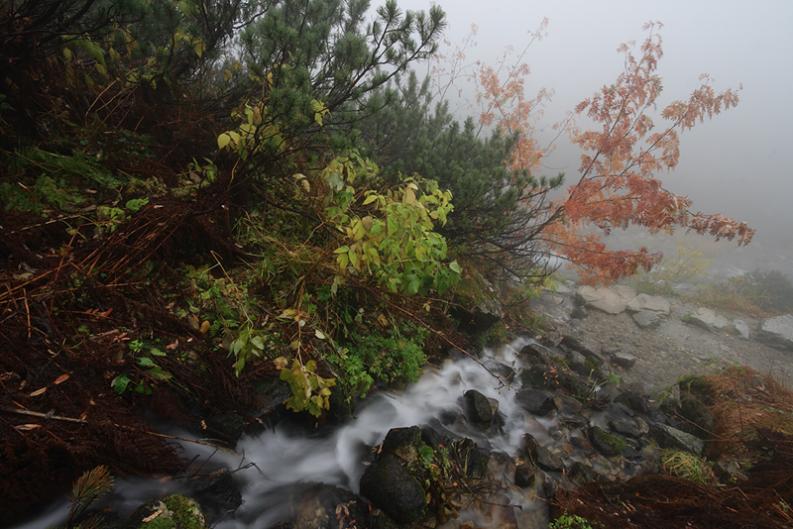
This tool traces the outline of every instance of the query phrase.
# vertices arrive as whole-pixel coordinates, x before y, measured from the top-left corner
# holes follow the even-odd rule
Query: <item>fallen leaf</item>
[[[54,385],[59,385],[69,380],[70,376],[68,373],[64,373],[56,378],[53,382]]]
[[[42,427],[42,425],[34,423],[29,423],[27,424],[18,425],[14,426],[14,428],[19,431],[29,431],[37,429]]]
[[[47,391],[48,388],[45,386],[30,393],[31,398],[32,397],[35,397],[39,396],[43,394]]]
[[[177,338],[175,341],[165,346],[166,350],[174,350],[178,347],[179,343],[179,341]]]
[[[209,321],[208,320],[204,320],[201,324],[199,330],[202,334],[206,334],[209,330],[211,325]]]
[[[160,505],[153,513],[146,517],[142,519],[143,524],[148,523],[155,519],[163,513],[165,509],[163,505]]]

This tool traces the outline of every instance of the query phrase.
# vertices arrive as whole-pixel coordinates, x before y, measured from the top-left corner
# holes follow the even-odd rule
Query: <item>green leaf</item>
[[[124,393],[127,389],[131,381],[129,377],[125,373],[117,376],[113,379],[111,383],[111,387],[116,393],[120,395]]]
[[[150,368],[154,367],[158,367],[156,363],[149,357],[140,357],[137,361],[138,365],[142,367]]]
[[[453,261],[449,263],[449,268],[453,271],[458,274],[462,274],[462,269],[461,267],[456,260],[453,260]]]
[[[126,209],[134,213],[138,212],[141,209],[149,203],[149,199],[145,197],[141,198],[132,199],[128,200],[125,205]]]
[[[231,142],[231,137],[228,133],[223,133],[218,136],[217,140],[218,148],[222,150],[223,149],[227,147]]]

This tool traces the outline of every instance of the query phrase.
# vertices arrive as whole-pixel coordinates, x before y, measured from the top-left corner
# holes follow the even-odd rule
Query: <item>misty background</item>
[[[558,133],[551,126],[564,118],[578,102],[594,93],[602,84],[610,84],[622,70],[623,62],[616,49],[621,42],[641,42],[647,33],[641,29],[645,21],[661,21],[664,53],[658,71],[664,81],[661,108],[673,100],[687,98],[704,72],[711,76],[716,90],[741,87],[739,105],[682,134],[680,165],[672,172],[658,175],[670,190],[691,197],[697,210],[721,213],[746,222],[758,230],[750,247],[741,249],[726,241],[717,245],[718,260],[743,268],[777,268],[793,276],[793,130],[793,2],[788,0],[734,1],[696,1],[577,0],[551,1],[491,0],[487,2],[439,1],[449,21],[440,53],[447,54],[460,45],[476,24],[475,45],[467,51],[467,62],[496,63],[508,48],[521,51],[545,17],[549,20],[546,36],[533,44],[524,58],[532,70],[526,85],[530,97],[543,87],[554,92],[536,123],[542,146]],[[570,183],[579,163],[579,150],[562,137],[542,163],[542,172],[550,176],[564,171]],[[476,96],[464,88],[462,101],[450,90],[451,109],[461,118],[476,112],[469,104]],[[646,236],[630,237],[630,243],[659,245],[663,251],[674,247],[668,237],[658,236],[651,240]],[[399,5],[406,9],[426,9],[433,3],[426,0],[402,0]],[[708,238],[686,238],[689,243],[715,248]],[[626,236],[616,234],[618,246]],[[663,126],[664,120],[656,118],[656,126]]]

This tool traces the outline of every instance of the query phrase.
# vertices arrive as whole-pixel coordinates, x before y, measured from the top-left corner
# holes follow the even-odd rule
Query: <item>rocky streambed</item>
[[[550,500],[559,488],[569,490],[588,482],[626,480],[637,475],[658,470],[662,450],[669,449],[701,454],[704,446],[684,411],[701,412],[694,396],[678,393],[665,403],[665,411],[636,388],[620,385],[604,358],[570,337],[544,344],[524,336],[498,349],[485,349],[477,359],[454,353],[442,366],[428,369],[420,380],[400,393],[381,393],[365,402],[350,421],[320,434],[283,422],[258,434],[242,437],[232,452],[184,441],[185,456],[194,460],[186,476],[156,480],[117,482],[113,493],[82,516],[93,514],[103,517],[107,527],[199,529],[208,525],[226,529],[285,527],[304,528],[351,528],[413,526],[546,528],[552,514]],[[21,527],[45,527],[64,522],[70,508],[64,503],[55,506],[47,515]],[[180,508],[194,517],[176,513]]]

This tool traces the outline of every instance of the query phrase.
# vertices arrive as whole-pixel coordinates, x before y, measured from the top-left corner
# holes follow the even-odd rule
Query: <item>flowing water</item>
[[[382,440],[391,428],[438,423],[441,417],[459,417],[462,413],[462,396],[466,390],[475,389],[499,403],[499,409],[505,420],[502,432],[487,438],[460,419],[444,426],[456,434],[469,437],[496,450],[515,456],[524,434],[530,433],[542,441],[551,425],[551,420],[536,418],[526,413],[516,402],[515,397],[520,384],[510,384],[495,377],[487,367],[504,364],[518,372],[522,366],[517,352],[532,340],[520,338],[496,350],[485,349],[479,361],[466,357],[447,361],[440,367],[427,369],[419,381],[398,393],[380,393],[369,399],[359,410],[356,417],[330,434],[320,438],[288,433],[288,428],[280,426],[257,435],[242,437],[234,451],[222,452],[203,446],[185,442],[184,447],[187,457],[211,458],[212,462],[237,470],[234,475],[240,480],[243,503],[234,519],[223,522],[217,526],[221,529],[265,529],[289,518],[291,500],[303,485],[320,483],[340,486],[356,492],[363,470],[366,451]],[[129,511],[146,500],[174,490],[173,482],[123,480],[117,483],[113,505],[121,511]],[[15,529],[30,529],[48,526],[66,517],[66,508],[62,502],[45,517]]]

